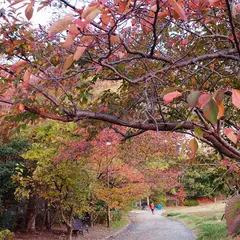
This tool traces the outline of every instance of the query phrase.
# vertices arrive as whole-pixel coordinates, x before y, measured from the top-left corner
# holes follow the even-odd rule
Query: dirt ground
[[[224,212],[225,203],[221,202],[216,202],[218,203],[214,203],[202,204],[197,206],[189,207],[168,207],[163,209],[160,213],[166,212],[171,213],[169,212],[187,213],[185,214],[191,213],[195,213],[193,214],[201,217],[205,217],[212,216],[216,214],[220,214]],[[28,234],[24,233],[16,233],[14,240],[62,240],[66,239],[65,233],[65,229],[64,228],[56,230],[49,232],[46,231]],[[73,237],[73,240],[82,240],[80,239],[89,240],[99,240],[104,239],[109,236],[113,235],[119,231],[117,230],[110,230],[105,227],[101,226],[97,226],[88,229],[90,233],[84,232],[84,236],[81,235],[77,237]],[[152,216],[147,213],[140,214],[145,211],[141,211],[137,214],[130,215],[130,219],[134,224],[136,216],[140,219],[140,215],[145,217],[141,220],[143,225],[145,220],[148,222]],[[154,226],[159,223],[155,222],[160,220],[164,222],[164,224],[168,224],[167,220],[161,216],[155,216],[154,222]],[[122,234],[115,239],[122,239],[126,240],[126,236],[122,238]],[[188,231],[186,229],[184,230],[182,226],[179,227],[184,231]],[[147,237],[146,239],[150,240]],[[150,227],[152,226],[148,226],[148,228]]]
[[[14,240],[65,240],[66,238],[65,232],[63,228],[62,230],[54,230],[50,232],[49,231],[45,231],[33,233],[16,233],[15,236]],[[103,239],[117,232],[119,230],[110,230],[105,227],[101,226],[96,226],[92,228],[89,228],[89,233],[88,233],[84,230],[84,235],[73,236],[73,240],[98,240]]]

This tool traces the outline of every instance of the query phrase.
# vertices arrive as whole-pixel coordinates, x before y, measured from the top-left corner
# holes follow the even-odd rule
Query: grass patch
[[[220,214],[219,216],[207,217],[203,217],[196,215],[193,214],[195,213],[187,214],[177,213],[171,212],[173,213],[168,213],[164,215],[173,219],[178,220],[182,222],[189,228],[195,232],[198,240],[226,240],[227,238],[227,228],[225,220],[221,221]]]
[[[111,228],[115,230],[119,230],[124,227],[128,224],[128,221],[126,217],[123,217],[121,220],[117,221],[112,221],[111,224]]]

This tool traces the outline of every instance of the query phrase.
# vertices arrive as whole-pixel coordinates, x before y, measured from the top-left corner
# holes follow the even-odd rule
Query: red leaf
[[[232,89],[232,102],[239,110],[240,108],[240,90],[234,89]]]
[[[200,96],[198,100],[198,107],[202,107],[203,104],[207,103],[210,99],[211,98],[210,94],[204,93],[201,95]]]
[[[238,194],[231,198],[227,203],[225,209],[225,215],[228,228],[228,231],[230,235],[236,234],[239,230],[240,229],[236,228],[240,224],[239,220],[240,214],[240,195]]]
[[[163,99],[165,104],[169,104],[170,103],[176,98],[180,97],[180,96],[183,94],[177,91],[169,93],[168,93],[165,95],[164,95]]]
[[[33,4],[31,3],[30,2],[25,10],[25,15],[28,20],[30,20],[32,18],[33,12]]]
[[[233,130],[229,128],[225,128],[224,130],[224,134],[234,143],[236,144],[238,140],[238,137]]]

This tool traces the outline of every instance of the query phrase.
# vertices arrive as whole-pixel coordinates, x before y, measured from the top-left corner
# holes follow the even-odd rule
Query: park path
[[[130,216],[131,224],[117,235],[110,238],[112,240],[195,240],[196,238],[194,233],[183,224],[181,222],[175,221],[161,215],[161,211],[156,211],[154,216],[150,211],[133,211]]]

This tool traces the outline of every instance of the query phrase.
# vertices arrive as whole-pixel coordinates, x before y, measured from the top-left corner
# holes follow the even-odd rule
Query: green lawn
[[[165,213],[164,215],[171,218],[182,222],[189,228],[195,232],[198,240],[224,240],[228,239],[227,236],[227,228],[225,220],[221,220],[223,213],[217,213],[207,217],[206,216],[199,216],[199,213],[193,214],[195,213],[176,213],[172,212],[170,213]]]

